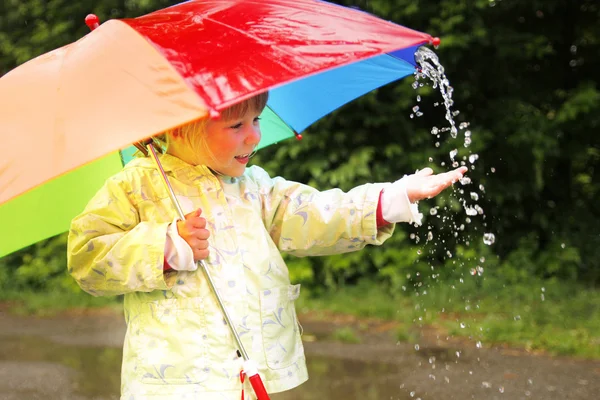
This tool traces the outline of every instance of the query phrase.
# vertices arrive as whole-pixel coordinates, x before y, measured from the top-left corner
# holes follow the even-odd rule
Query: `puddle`
[[[32,336],[4,336],[0,342],[0,398],[14,400],[51,399],[106,400],[118,399],[120,387],[121,349],[112,347],[84,347],[59,344]],[[308,382],[294,390],[273,395],[273,400],[288,400],[301,398],[305,400],[329,398],[359,398],[363,400],[387,399],[410,400],[409,393],[399,393],[399,371],[397,365],[310,356],[308,363],[310,378]]]
[[[99,399],[117,399],[120,389],[121,349],[116,348],[102,347],[77,347],[58,344],[35,337],[23,336],[21,337],[3,337],[0,343],[0,374],[7,378],[0,381],[0,398],[5,399],[10,395],[10,399],[31,399],[36,397],[32,395],[32,391],[40,394],[39,398],[52,399],[58,398]],[[34,388],[31,384],[32,380],[37,381]],[[57,381],[62,383],[58,389]]]

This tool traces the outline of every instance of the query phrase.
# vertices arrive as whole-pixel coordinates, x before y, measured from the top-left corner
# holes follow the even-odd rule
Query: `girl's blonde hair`
[[[168,130],[154,137],[154,142],[163,153],[169,153],[169,145],[173,142],[175,137],[180,137],[186,147],[190,149],[201,150],[212,156],[212,155],[206,143],[204,134],[208,118],[203,118],[172,129]],[[226,120],[234,120],[243,116],[249,111],[261,112],[265,107],[268,100],[268,92],[264,92],[241,102],[233,105],[221,111],[219,118]]]

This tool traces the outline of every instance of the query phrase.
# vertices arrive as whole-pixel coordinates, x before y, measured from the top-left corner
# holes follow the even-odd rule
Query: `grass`
[[[414,291],[409,290],[390,295],[375,284],[366,284],[341,289],[318,296],[304,295],[299,299],[299,311],[324,310],[361,317],[373,317],[401,322],[397,340],[413,342],[415,338],[415,330],[427,326],[434,326],[444,334],[457,338],[467,338],[484,346],[506,344],[534,351],[541,351],[556,355],[564,355],[600,359],[600,291],[587,288],[571,283],[535,280],[509,285],[491,277],[474,282],[440,283]]]
[[[336,330],[332,333],[332,339],[345,343],[360,343],[360,339],[355,330],[350,327],[343,327]]]
[[[456,338],[466,338],[474,342],[481,342],[483,346],[506,344],[526,349],[533,352],[540,351],[561,355],[600,359],[600,291],[572,283],[531,279],[517,283],[509,284],[499,278],[488,276],[464,280],[420,285],[418,289],[404,288],[392,294],[373,283],[366,283],[315,296],[304,290],[297,304],[299,312],[323,311],[399,322],[398,341],[418,342],[420,328],[434,326],[440,333]],[[56,291],[43,293],[28,291],[2,291],[0,295],[0,303],[9,304],[11,313],[32,315],[49,316],[68,310],[98,308],[121,309],[121,299],[117,297],[107,298],[96,298],[82,292]],[[333,334],[336,340],[357,344],[360,336],[350,328],[341,328]]]
[[[119,298],[115,297],[94,297],[85,293],[61,292],[57,291],[45,292],[36,292],[30,291],[12,292],[3,292],[0,296],[0,302],[7,304],[12,314],[23,315],[52,316],[65,311],[98,309],[101,308],[113,308],[116,310],[121,310],[121,303]]]

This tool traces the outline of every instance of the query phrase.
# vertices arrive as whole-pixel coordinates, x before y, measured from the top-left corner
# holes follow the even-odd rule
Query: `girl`
[[[464,175],[466,167],[434,176],[429,168],[393,183],[365,184],[345,193],[338,189],[321,192],[302,184],[271,177],[260,167],[245,168],[261,137],[258,118],[267,101],[267,94],[262,94],[223,111],[219,119],[199,121],[165,133],[162,137],[164,148],[160,159],[186,216],[184,220],[179,220],[152,160],[148,158],[137,158],[112,177],[72,222],[68,247],[68,270],[83,289],[95,296],[124,294],[124,308],[127,325],[122,366],[122,399],[239,399],[241,387],[239,376],[240,364],[232,337],[202,272],[197,270],[195,260],[205,260],[241,339],[252,360],[256,361],[268,392],[278,392],[294,388],[308,379],[303,348],[294,307],[301,287],[291,284],[280,250],[299,256],[325,255],[359,250],[368,245],[380,245],[391,235],[396,222],[420,223],[421,216],[416,209],[416,201],[434,196]]]

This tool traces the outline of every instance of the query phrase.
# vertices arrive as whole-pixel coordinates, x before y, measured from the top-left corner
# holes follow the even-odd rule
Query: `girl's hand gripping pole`
[[[269,396],[267,392],[260,376],[258,370],[256,363],[248,359],[243,362],[243,372],[248,378],[250,382],[256,396],[258,400],[270,400]]]

